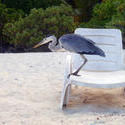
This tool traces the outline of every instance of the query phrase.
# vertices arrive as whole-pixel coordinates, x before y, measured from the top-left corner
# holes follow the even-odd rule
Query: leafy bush
[[[36,8],[41,8],[45,9],[52,6],[56,6],[61,4],[62,2],[62,0],[33,0],[34,6]]]
[[[3,3],[7,5],[7,7],[11,8],[20,9],[24,11],[25,13],[29,13],[30,9],[37,8],[44,8],[44,9],[48,7],[56,5],[60,5],[61,1],[62,0],[4,0]]]
[[[90,19],[92,11],[93,6],[100,1],[98,0],[74,0],[75,4],[77,8],[81,14],[80,14],[81,16],[81,20],[86,22],[87,21]]]
[[[124,3],[117,7],[117,12],[114,16],[113,14],[111,21],[109,21],[106,25],[107,28],[117,28],[121,29],[124,34],[125,32],[125,1]]]
[[[117,7],[117,13],[116,14],[112,16],[112,20],[107,23],[106,23],[105,27],[108,28],[116,28],[121,30],[122,31],[122,35],[124,48],[125,48],[125,1],[124,3]]]
[[[9,37],[8,41],[9,43],[14,44],[15,47],[24,47],[26,48],[31,47],[36,43],[41,40],[48,34],[53,34],[57,36],[58,37],[66,33],[73,32],[75,28],[75,26],[72,15],[73,15],[73,12],[71,7],[70,6],[66,6],[62,4],[63,5],[50,7],[45,10],[41,9],[32,9],[30,13],[27,17],[23,18],[22,18],[14,23],[7,23],[4,29],[4,34]]]
[[[86,23],[84,21],[81,25],[80,23],[80,27],[95,28],[116,28],[121,30],[122,31],[122,35],[124,48],[125,48],[125,1],[123,0],[106,0],[100,4],[98,4],[94,7],[93,12],[93,16],[90,21]]]
[[[64,0],[67,2],[72,5],[72,6],[75,10],[76,14],[79,18],[79,21],[85,21],[85,22],[89,20],[90,19],[93,7],[96,3],[100,2],[100,0]]]
[[[116,15],[117,12],[118,14],[118,7],[122,5],[124,2],[125,4],[124,0],[106,0],[100,4],[96,4],[93,10],[93,12],[91,20],[87,23],[83,23],[79,26],[84,27],[89,27],[100,28],[105,27],[107,23],[109,23],[112,19],[112,17]]]
[[[3,29],[6,23],[11,23],[12,21],[12,23],[17,20],[22,16],[21,11],[16,10],[12,8],[5,8],[7,7],[3,4],[0,4],[0,42],[4,42],[3,44],[5,44],[5,43],[4,39],[5,41],[6,37],[3,33]]]

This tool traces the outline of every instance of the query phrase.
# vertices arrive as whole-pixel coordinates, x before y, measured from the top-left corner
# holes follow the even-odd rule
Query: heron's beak
[[[35,45],[33,48],[38,48],[40,46],[45,44],[49,42],[50,41],[44,40],[42,40],[42,41]]]

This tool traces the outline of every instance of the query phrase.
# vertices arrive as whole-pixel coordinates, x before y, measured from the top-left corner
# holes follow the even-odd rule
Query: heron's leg
[[[84,55],[80,54],[80,55],[84,60],[83,64],[74,72],[69,75],[78,75],[79,77],[78,73],[86,63],[87,61],[87,60]]]

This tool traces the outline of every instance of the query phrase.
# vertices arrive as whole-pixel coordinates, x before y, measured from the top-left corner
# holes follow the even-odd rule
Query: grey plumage
[[[63,48],[69,51],[74,52],[80,54],[84,54],[95,55],[99,55],[104,57],[105,55],[105,54],[101,49],[96,46],[95,47],[95,42],[91,41],[93,40],[87,39],[79,35],[75,34],[66,34],[59,38],[59,41]]]

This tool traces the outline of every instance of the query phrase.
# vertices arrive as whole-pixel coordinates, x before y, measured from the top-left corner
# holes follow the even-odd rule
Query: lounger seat
[[[122,70],[118,71],[114,71],[104,72],[86,71],[80,71],[79,74],[81,76],[77,76],[71,75],[70,78],[70,82],[73,84],[78,84],[80,85],[81,83],[81,86],[91,87],[98,88],[109,88],[124,87],[125,85],[125,70]]]

